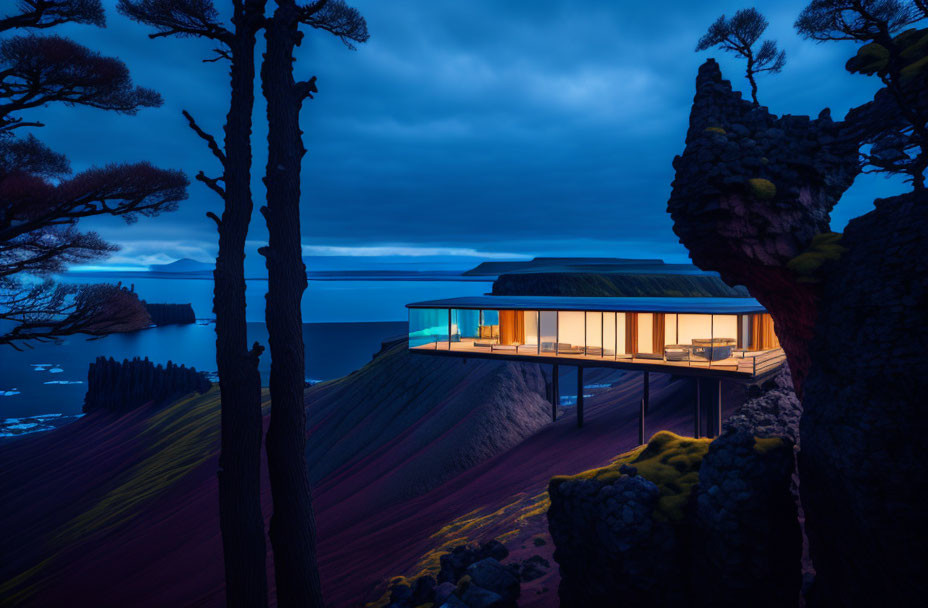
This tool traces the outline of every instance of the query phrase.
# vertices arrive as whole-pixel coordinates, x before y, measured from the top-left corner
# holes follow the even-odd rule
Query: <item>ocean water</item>
[[[167,326],[89,340],[82,336],[69,336],[60,344],[36,344],[20,353],[7,346],[0,347],[0,426],[18,426],[17,431],[39,430],[80,413],[86,388],[88,365],[100,355],[117,359],[147,357],[155,363],[165,363],[169,360],[209,372],[215,372],[215,331],[211,313],[212,281],[204,279],[133,279],[122,280],[125,285],[133,284],[140,297],[150,302],[191,303],[199,320],[195,325]],[[406,330],[406,303],[428,299],[482,294],[490,290],[491,283],[447,281],[312,281],[303,299],[304,339],[306,346],[306,378],[313,382],[344,376],[368,362],[384,340],[403,335]],[[262,319],[266,281],[249,281],[247,291],[249,340],[267,345],[267,333]],[[271,358],[267,350],[259,362],[263,380],[267,382]],[[61,417],[36,418],[60,413]],[[115,274],[109,282],[120,281]]]

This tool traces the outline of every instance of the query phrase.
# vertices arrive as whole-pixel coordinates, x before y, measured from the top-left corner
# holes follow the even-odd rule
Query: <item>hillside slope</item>
[[[345,378],[313,387],[306,394],[310,415],[310,459],[319,532],[321,575],[330,606],[356,606],[377,596],[390,576],[415,573],[430,564],[439,548],[458,542],[506,535],[517,554],[527,535],[544,534],[543,513],[536,506],[550,475],[596,467],[637,442],[637,401],[640,395],[640,375],[602,373],[601,388],[588,387],[587,426],[578,431],[571,414],[550,425],[542,369],[532,365],[435,359],[410,354],[401,344],[392,346],[364,368]],[[184,399],[163,409],[142,408],[118,418],[93,414],[58,430],[27,437],[0,446],[0,499],[7,513],[0,521],[0,604],[38,606],[89,604],[97,606],[220,606],[224,603],[221,545],[217,523],[216,469],[219,395],[215,389],[206,395]],[[691,382],[654,378],[648,429],[668,428],[685,433],[690,426]],[[270,495],[264,482],[265,515],[270,515]],[[545,606],[547,594],[533,595]]]

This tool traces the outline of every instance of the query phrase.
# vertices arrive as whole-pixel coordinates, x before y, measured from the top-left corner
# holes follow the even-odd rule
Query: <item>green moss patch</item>
[[[847,249],[839,244],[843,235],[839,233],[828,232],[816,235],[812,240],[808,248],[787,263],[787,267],[798,276],[800,282],[814,283],[819,282],[818,272],[825,262],[839,259]]]
[[[725,129],[719,126],[712,126],[705,128],[704,131],[713,133],[717,133],[723,135],[727,135],[727,133]]]
[[[753,196],[761,200],[771,200],[775,198],[777,190],[775,185],[769,180],[762,178],[752,178],[748,180],[748,185]]]

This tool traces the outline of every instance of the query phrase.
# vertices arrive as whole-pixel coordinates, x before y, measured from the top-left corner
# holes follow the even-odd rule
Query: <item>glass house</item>
[[[631,369],[648,369],[680,374],[752,377],[765,374],[779,367],[786,360],[776,336],[770,315],[755,300],[748,298],[684,298],[480,296],[420,302],[407,305],[409,316],[409,347],[412,351],[461,356],[491,357]]]

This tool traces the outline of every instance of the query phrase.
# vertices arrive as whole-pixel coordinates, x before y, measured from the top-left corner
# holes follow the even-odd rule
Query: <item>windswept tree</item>
[[[219,249],[214,272],[214,311],[216,319],[216,353],[221,395],[221,446],[218,475],[221,529],[226,579],[227,606],[256,607],[267,605],[266,556],[265,530],[260,497],[260,477],[262,434],[261,387],[258,362],[262,349],[256,342],[250,349],[247,342],[244,261],[244,247],[253,208],[250,184],[252,157],[251,139],[254,96],[256,35],[264,24],[265,0],[232,0],[232,23],[228,26],[222,22],[211,0],[119,0],[118,9],[131,18],[156,29],[151,38],[171,36],[204,38],[216,44],[215,56],[203,61],[228,61],[230,68],[230,94],[222,145],[202,128],[189,113],[183,112],[191,128],[206,144],[222,169],[218,177],[210,177],[201,171],[196,178],[221,197],[224,206],[221,217],[211,212],[207,214],[218,225]]]
[[[928,167],[928,28],[918,28],[913,25],[928,18],[928,2],[921,0],[910,2],[898,0],[815,0],[804,9],[794,25],[802,36],[817,41],[852,41],[864,44],[846,64],[847,71],[877,77],[884,84],[871,102],[850,111],[846,119],[861,131],[863,171],[904,175],[916,190],[925,190],[925,172]]]
[[[0,344],[22,345],[32,340],[52,340],[77,333],[102,334],[145,327],[150,319],[135,294],[118,286],[73,286],[56,284],[49,276],[71,265],[104,257],[117,249],[94,233],[78,230],[79,219],[101,215],[120,216],[128,222],[174,209],[186,196],[187,179],[181,172],[157,169],[148,163],[113,164],[72,175],[68,160],[31,135],[21,136],[22,129],[44,126],[28,112],[51,103],[86,106],[133,115],[138,109],[160,105],[162,98],[154,91],[133,85],[127,67],[119,60],[103,56],[66,38],[29,32],[0,40],[0,312],[0,319],[5,322]],[[103,26],[104,20],[100,0],[20,0],[17,12],[0,18],[0,32],[39,30],[70,22]]]
[[[777,73],[781,71],[786,62],[785,51],[778,50],[776,41],[768,39],[761,42],[759,48],[755,46],[769,25],[767,20],[756,8],[738,10],[731,19],[721,16],[710,26],[706,34],[699,40],[696,48],[696,52],[715,47],[738,54],[746,60],[746,77],[750,84],[753,103],[758,104],[756,76],[763,72]]]
[[[281,606],[321,607],[323,602],[316,558],[316,535],[305,449],[306,443],[306,415],[303,398],[305,373],[302,331],[301,300],[307,285],[306,269],[302,260],[300,220],[301,164],[305,152],[299,120],[302,104],[317,92],[316,76],[301,81],[294,78],[294,50],[303,40],[302,25],[337,36],[350,49],[368,39],[366,22],[359,12],[339,0],[317,0],[301,5],[292,0],[276,0],[276,9],[267,22],[265,33],[267,49],[261,72],[262,89],[267,103],[268,135],[268,158],[265,179],[267,190],[267,206],[260,209],[268,227],[269,243],[262,251],[268,270],[266,317],[271,355],[270,387],[272,406],[266,447],[274,508],[269,533],[274,553],[277,595]]]

